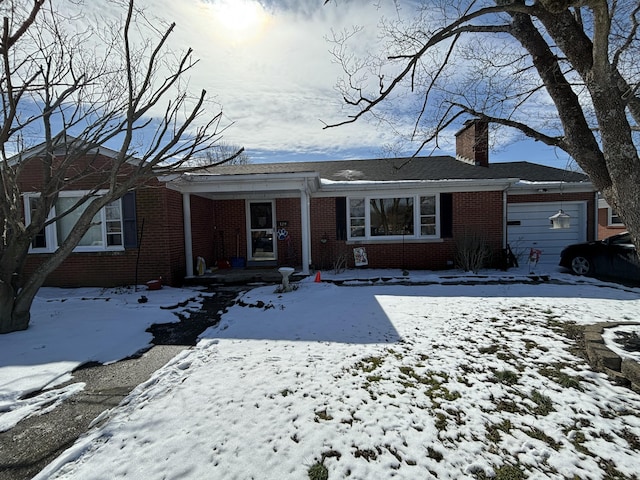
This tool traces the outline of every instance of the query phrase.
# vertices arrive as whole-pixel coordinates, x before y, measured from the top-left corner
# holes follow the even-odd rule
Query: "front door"
[[[273,201],[252,201],[248,203],[248,246],[249,256],[251,261],[276,261],[276,242],[274,226],[275,224],[275,207]]]

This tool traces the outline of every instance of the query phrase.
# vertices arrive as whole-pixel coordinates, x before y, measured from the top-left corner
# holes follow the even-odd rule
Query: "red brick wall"
[[[109,252],[90,252],[72,253],[47,279],[44,285],[69,287],[86,286],[101,286],[105,287],[134,284],[136,279],[136,261],[138,265],[137,279],[139,284],[162,277],[165,284],[179,285],[185,275],[184,245],[181,194],[167,189],[162,185],[156,183],[156,186],[140,188],[136,193],[136,208],[138,233],[142,232],[140,248]],[[48,254],[28,254],[25,270],[27,275],[49,256]]]
[[[191,195],[191,219],[192,241],[192,250],[194,258],[194,272],[195,270],[195,258],[199,256],[205,259],[207,267],[213,265],[216,260],[214,253],[214,218],[213,209],[214,201],[194,195]]]
[[[470,122],[462,129],[456,133],[456,154],[466,159],[475,161],[479,165],[487,167],[489,163],[488,138],[488,125],[485,121],[475,120]]]
[[[212,202],[213,210],[213,256],[217,257],[216,260],[227,260],[236,255],[236,247],[238,246],[239,252],[239,256],[247,258],[246,214],[245,207],[245,202],[242,198],[232,200],[217,200]]]
[[[592,192],[586,192],[584,193],[543,194],[519,195],[508,195],[507,199],[508,203],[552,202],[563,202],[586,201],[587,216],[586,233],[586,237],[588,241],[594,240],[595,234],[595,194]]]
[[[314,264],[321,269],[330,269],[340,253],[347,253],[348,266],[353,267],[353,248],[361,246],[366,248],[370,268],[388,268],[431,269],[435,270],[452,268],[455,256],[455,237],[466,233],[481,232],[485,235],[491,250],[498,250],[502,248],[503,237],[502,228],[503,210],[502,192],[459,192],[453,194],[453,238],[432,242],[422,242],[400,241],[393,243],[360,243],[354,244],[336,240],[335,217],[335,198],[316,198],[311,200],[312,259]],[[321,242],[321,238],[327,238],[326,244]]]
[[[45,285],[52,286],[113,286],[134,284],[137,278],[139,284],[162,277],[165,284],[179,285],[185,274],[184,238],[181,194],[167,189],[162,183],[154,181],[149,185],[141,187],[136,191],[136,209],[138,236],[141,240],[139,248],[127,249],[122,251],[73,253],[65,259],[61,266],[48,276]],[[25,164],[20,177],[20,185],[23,192],[37,191],[43,179],[43,165],[39,159],[33,159]],[[206,200],[192,196],[192,204],[196,210],[209,210],[204,220],[197,217],[195,233],[199,245],[203,244],[202,232],[211,226],[211,213]],[[101,183],[103,174],[97,173],[83,179],[65,184],[64,190],[82,190],[92,188]],[[77,165],[83,167],[91,159],[93,169],[100,170],[103,166],[105,171],[111,166],[111,159],[104,157],[88,157],[78,161]],[[29,275],[50,254],[28,254],[24,274]],[[122,174],[128,173],[124,167]]]
[[[618,226],[608,226],[608,208],[599,208],[598,211],[598,239],[603,239],[616,234],[626,231],[626,227],[624,225]]]
[[[289,233],[289,238],[286,240],[277,240],[278,265],[291,266],[299,266],[302,262],[302,236],[301,219],[300,198],[284,198],[276,200],[276,221],[288,221],[286,229]]]

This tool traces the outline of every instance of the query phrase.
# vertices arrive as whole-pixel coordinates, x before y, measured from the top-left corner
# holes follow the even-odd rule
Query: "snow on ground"
[[[84,388],[82,383],[71,384],[61,389],[51,388],[72,379],[70,373],[79,365],[92,361],[107,363],[117,361],[132,355],[151,344],[152,335],[145,331],[151,324],[176,322],[180,319],[172,312],[179,312],[189,309],[198,309],[202,300],[199,292],[193,289],[178,289],[166,287],[156,291],[148,291],[143,286],[137,291],[133,288],[105,289],[93,288],[64,289],[42,288],[34,301],[30,326],[28,330],[0,336],[0,432],[10,428],[23,418],[55,408],[61,401]],[[43,394],[27,399],[29,393],[46,390]],[[144,304],[137,301],[143,297],[147,300]]]
[[[425,273],[420,285],[399,285],[401,275],[384,272],[373,282],[345,273],[346,287],[305,279],[293,293],[275,294],[273,286],[251,289],[223,317],[219,325],[206,331],[196,348],[181,353],[145,383],[137,387],[101,426],[90,431],[35,478],[44,479],[182,478],[267,479],[495,478],[500,479],[543,478],[572,479],[637,478],[640,446],[640,395],[612,384],[604,374],[596,373],[573,351],[574,343],[565,335],[575,324],[640,319],[640,289],[620,287],[593,280],[581,281],[554,273],[549,282],[499,283],[489,275],[485,283],[447,284],[449,280]]]

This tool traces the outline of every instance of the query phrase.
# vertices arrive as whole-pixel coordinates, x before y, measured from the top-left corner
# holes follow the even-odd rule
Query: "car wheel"
[[[574,274],[579,275],[586,275],[592,273],[592,266],[590,261],[588,258],[581,256],[575,256],[571,261],[571,269]]]

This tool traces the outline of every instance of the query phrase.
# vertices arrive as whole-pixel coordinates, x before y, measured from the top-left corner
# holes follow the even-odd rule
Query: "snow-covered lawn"
[[[126,478],[171,479],[375,479],[546,478],[573,479],[638,478],[640,445],[640,395],[612,384],[604,374],[596,373],[575,352],[569,336],[574,324],[640,320],[640,289],[620,288],[596,281],[576,283],[571,277],[551,276],[573,284],[543,283],[401,285],[385,280],[365,286],[339,286],[305,280],[294,293],[275,294],[273,287],[255,288],[225,314],[220,324],[204,333],[198,346],[177,356],[110,413],[108,421],[89,432],[35,478],[102,479]]]
[[[108,363],[123,359],[148,346],[153,336],[145,331],[151,324],[176,322],[180,319],[173,313],[199,309],[202,301],[201,293],[193,289],[166,288],[148,293],[145,289],[136,292],[134,288],[105,289],[91,288],[69,289],[41,288],[32,307],[30,327],[25,331],[0,336],[0,431],[5,431],[24,418],[56,407],[60,401],[84,388],[82,383],[75,383],[61,389],[52,388],[71,379],[70,372],[81,364],[92,361]],[[29,393],[45,390],[43,394],[29,398]],[[147,299],[146,303],[138,303],[140,299]]]

